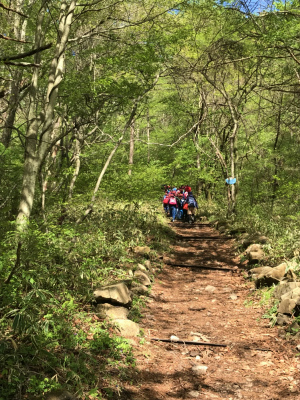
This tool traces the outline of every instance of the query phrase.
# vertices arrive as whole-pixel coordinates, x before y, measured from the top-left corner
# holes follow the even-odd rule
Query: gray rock
[[[274,284],[278,284],[283,278],[285,274],[286,268],[287,267],[286,263],[282,263],[276,267],[266,270],[262,270],[261,274],[257,276],[257,279],[255,283],[256,287],[271,286]]]
[[[143,256],[149,256],[149,255],[151,251],[150,247],[148,246],[138,246],[134,248],[133,251],[136,255]]]
[[[130,306],[130,305],[132,301],[128,287],[122,282],[116,284],[100,288],[94,291],[94,296],[97,303],[107,303],[119,305]]]
[[[264,266],[261,267],[253,268],[249,271],[250,274],[254,279],[261,275],[265,275],[267,273],[272,270],[272,267]]]
[[[100,315],[104,315],[105,316],[101,318],[105,318],[108,317],[112,319],[127,319],[127,318],[129,311],[127,308],[123,307],[119,307],[111,305],[111,304],[106,303],[104,304],[98,304],[97,306],[97,310]]]
[[[248,255],[252,252],[257,252],[262,251],[262,246],[260,244],[254,243],[256,244],[251,244],[250,247],[249,245],[245,251],[245,255]]]
[[[188,397],[191,398],[199,398],[200,396],[200,392],[193,390],[191,392],[190,390],[187,394]]]
[[[280,300],[282,296],[288,292],[289,292],[298,287],[300,287],[300,282],[281,282],[274,290],[273,295],[275,298]]]
[[[290,321],[290,319],[287,315],[280,313],[278,313],[276,321],[276,324],[280,326],[288,325]]]
[[[209,285],[205,287],[205,291],[212,293],[217,289],[213,286]]]
[[[196,365],[192,367],[192,372],[196,375],[205,375],[208,367],[204,365]]]
[[[149,295],[149,289],[144,285],[140,284],[136,282],[133,282],[131,289],[131,292],[135,295],[145,295],[145,296]]]
[[[116,324],[122,336],[126,338],[135,337],[136,337],[139,335],[140,331],[139,325],[136,323],[130,320],[120,319],[115,319],[114,321]]]
[[[151,284],[150,278],[149,278],[147,274],[139,270],[134,272],[134,278],[140,283],[145,286],[150,286]]]
[[[145,260],[144,264],[148,271],[150,271],[150,273],[153,273],[153,270],[151,265],[151,261],[149,260]]]
[[[293,321],[293,323],[288,327],[287,331],[293,334],[297,334],[295,333],[299,332],[300,328],[299,324],[295,321]]]
[[[296,305],[296,301],[292,299],[286,299],[282,301],[281,302],[278,309],[278,313],[286,314],[291,315],[293,314],[293,311]]]
[[[260,262],[264,259],[265,255],[262,249],[258,251],[251,251],[248,256],[249,262],[249,264],[256,264]]]
[[[290,269],[285,273],[284,278],[284,280],[288,282],[296,282],[298,278],[297,279],[297,275],[292,271],[294,270]]]
[[[146,267],[144,265],[140,264],[139,263],[136,267],[137,272],[138,271],[141,271],[147,274],[148,276],[148,271]]]
[[[247,235],[244,239],[242,243],[244,248],[245,248],[255,243],[260,244],[265,244],[269,242],[269,238],[265,236],[258,233],[251,235]]]
[[[286,271],[287,265],[286,263],[283,263],[279,265],[271,269],[273,270],[269,272],[268,271],[267,275],[277,279],[279,280],[283,279],[284,276]]]
[[[300,287],[298,287],[288,292],[281,296],[281,300],[289,299],[293,299],[297,301],[298,298],[300,298]]]
[[[263,250],[260,244],[255,243],[255,244],[250,245],[246,250],[244,254],[244,255],[248,257],[249,261],[249,264],[253,264],[258,263],[263,260],[265,255],[264,254]]]

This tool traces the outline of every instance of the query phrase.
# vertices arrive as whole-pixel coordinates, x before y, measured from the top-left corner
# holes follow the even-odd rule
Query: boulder
[[[259,233],[254,233],[256,234],[248,235],[244,238],[244,239],[242,243],[243,247],[246,248],[252,244],[256,243],[257,244],[265,244],[269,242],[269,238]]]
[[[278,284],[283,278],[285,274],[286,268],[287,267],[286,263],[283,263],[273,268],[268,267],[268,269],[264,269],[267,267],[264,267],[261,271],[261,272],[257,277],[257,279],[255,283],[256,287],[271,286],[274,284]]]
[[[298,300],[296,299],[300,298],[300,287],[298,287],[288,292],[281,296],[281,300],[290,299]]]
[[[262,275],[266,275],[265,274],[272,270],[272,267],[264,266],[266,267],[261,266],[263,267],[252,268],[249,272],[249,273],[255,280],[258,276]]]
[[[271,269],[273,270],[269,272],[266,274],[269,275],[279,280],[283,279],[284,276],[286,271],[287,265],[286,263],[283,263],[279,265]]]
[[[110,317],[108,318],[115,319],[127,319],[127,318],[129,311],[127,308],[123,307],[114,306],[110,304],[106,303],[102,304],[98,304],[97,307],[97,311],[100,315],[103,318]]]
[[[136,267],[137,272],[138,271],[141,271],[147,274],[148,276],[148,271],[146,267],[144,265],[140,264],[139,263]]]
[[[293,313],[293,311],[296,305],[296,301],[293,299],[284,299],[286,300],[282,300],[280,304],[278,309],[278,313],[292,315]]]
[[[276,321],[276,324],[280,326],[288,325],[290,321],[290,319],[287,315],[280,313],[278,313]]]
[[[150,278],[149,278],[147,274],[141,271],[138,270],[134,272],[134,278],[141,284],[145,286],[150,286],[151,284]]]
[[[282,281],[274,290],[273,295],[275,298],[280,300],[282,296],[288,292],[289,292],[298,287],[300,287],[300,282],[288,282]]]
[[[122,336],[126,338],[135,337],[136,337],[139,335],[140,331],[139,325],[136,323],[130,320],[122,319],[115,319],[114,321],[117,325],[117,327],[119,330]]]
[[[135,295],[149,295],[149,290],[146,286],[136,282],[134,282],[132,283],[131,292]]]
[[[119,305],[130,306],[130,305],[132,301],[128,287],[126,286],[124,282],[121,282],[116,284],[100,288],[95,290],[94,292],[94,296],[97,303],[107,303]]]
[[[146,257],[144,256],[149,256],[149,255],[151,251],[150,247],[148,246],[138,246],[134,248],[133,251],[136,255]]]
[[[298,278],[297,279],[297,275],[292,271],[294,270],[290,269],[285,273],[284,278],[284,280],[288,282],[296,282]]]
[[[287,331],[291,333],[291,334],[295,334],[299,332],[300,330],[300,325],[296,322],[298,321],[293,321],[291,325],[288,327]]]
[[[152,268],[150,260],[145,260],[144,264],[148,271],[152,274],[153,274],[153,268]]]

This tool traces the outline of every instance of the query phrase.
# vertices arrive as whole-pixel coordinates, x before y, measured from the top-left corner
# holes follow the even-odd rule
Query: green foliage
[[[143,316],[142,311],[143,309],[146,305],[145,299],[141,297],[135,296],[134,295],[128,318],[130,319],[137,323],[138,323]]]
[[[153,241],[153,249],[166,248],[168,240],[168,230],[159,219],[155,208],[136,203],[132,204],[118,203],[109,206],[105,201],[99,202],[90,218],[85,223],[77,225],[72,222],[81,211],[75,200],[64,214],[64,221],[59,226],[60,207],[49,214],[47,221],[32,222],[22,240],[21,265],[15,272],[9,284],[3,283],[14,266],[15,260],[15,234],[8,234],[1,248],[1,312],[0,369],[4,378],[9,378],[3,388],[3,398],[15,398],[15,393],[30,393],[38,395],[59,387],[72,387],[84,396],[93,395],[97,398],[108,397],[107,391],[114,390],[115,382],[131,377],[134,361],[130,345],[123,339],[115,335],[113,327],[100,321],[95,313],[91,304],[93,287],[109,283],[127,277],[128,266],[135,261],[129,249]],[[136,298],[131,312],[134,319],[140,316],[143,301]],[[93,392],[95,387],[108,389],[98,392]],[[28,364],[30,369],[23,365],[23,359]]]

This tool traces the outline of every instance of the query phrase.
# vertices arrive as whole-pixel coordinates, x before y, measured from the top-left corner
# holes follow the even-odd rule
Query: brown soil
[[[192,264],[233,268],[235,272],[218,270],[206,270],[165,265],[164,269],[157,277],[140,325],[145,331],[145,344],[135,346],[138,373],[132,384],[120,396],[124,399],[141,400],[180,399],[197,398],[202,400],[215,399],[233,400],[238,399],[266,399],[270,400],[289,399],[300,399],[300,360],[297,356],[296,342],[286,340],[278,335],[278,327],[270,328],[269,320],[261,318],[265,311],[258,304],[245,307],[244,302],[249,300],[249,295],[253,290],[253,284],[243,278],[243,271],[237,268],[237,259],[234,253],[232,240],[204,239],[179,241],[173,247],[174,253],[171,260],[181,264]],[[179,234],[190,236],[217,236],[217,232],[209,226],[194,225],[190,228],[176,222],[173,229]],[[218,347],[159,342],[150,340],[154,338],[168,339],[173,335],[184,341],[193,341],[196,337],[198,341],[227,345],[227,347]],[[197,375],[192,369],[199,364],[209,367],[204,375]]]

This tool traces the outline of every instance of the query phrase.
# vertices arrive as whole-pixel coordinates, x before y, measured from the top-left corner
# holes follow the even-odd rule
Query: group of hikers
[[[171,217],[171,221],[173,222],[177,219],[187,222],[191,225],[195,220],[195,212],[198,207],[197,202],[192,192],[191,187],[187,185],[183,185],[178,188],[174,187],[172,189],[170,185],[163,185],[164,193],[163,201],[163,205],[166,215]]]

